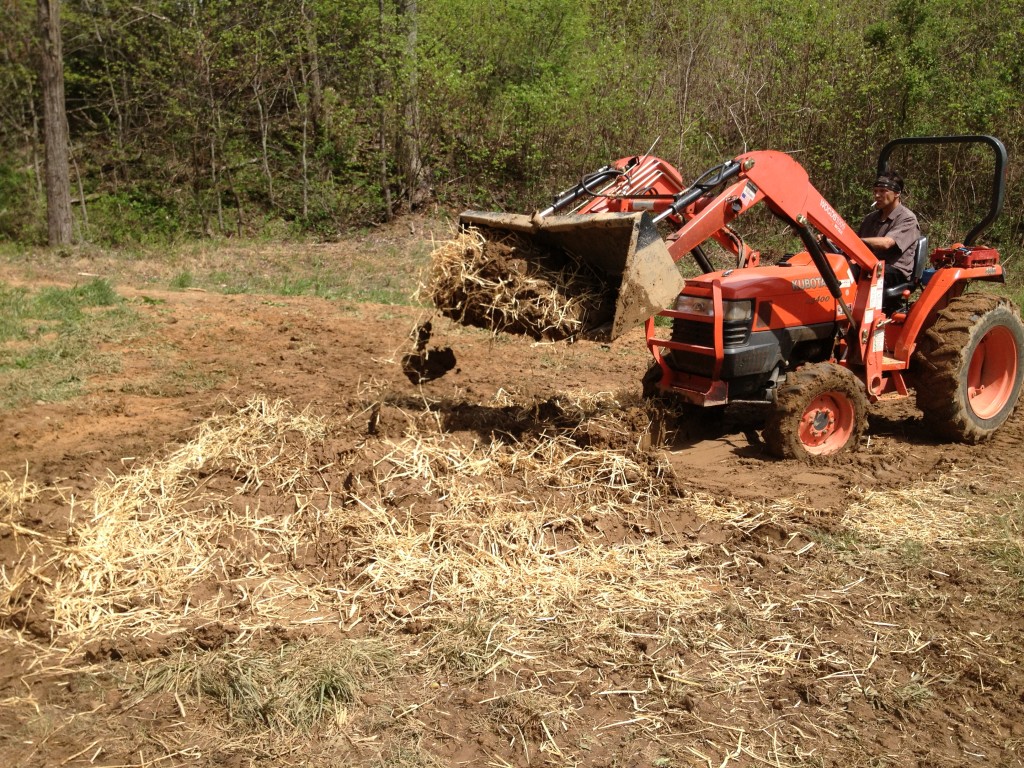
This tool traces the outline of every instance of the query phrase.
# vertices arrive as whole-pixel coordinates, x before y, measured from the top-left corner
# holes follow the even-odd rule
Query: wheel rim
[[[969,407],[981,420],[995,417],[1007,404],[1016,383],[1018,354],[1016,341],[1010,329],[1000,326],[992,329],[983,336],[972,354],[967,373],[967,398]]]
[[[834,453],[842,449],[850,439],[854,431],[856,422],[854,406],[846,396],[839,392],[826,392],[819,395],[809,403],[801,418],[799,430],[799,438],[806,451],[811,454],[822,455]]]

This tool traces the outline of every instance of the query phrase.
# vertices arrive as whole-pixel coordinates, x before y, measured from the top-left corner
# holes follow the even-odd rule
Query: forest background
[[[849,0],[805,4],[768,0],[735,3],[632,0],[611,4],[582,0],[243,0],[69,0],[60,5],[75,241],[105,246],[158,246],[204,237],[325,238],[422,207],[533,210],[598,166],[651,148],[692,179],[707,167],[751,148],[789,151],[806,167],[813,182],[851,222],[867,212],[877,152],[891,137],[986,132],[1003,140],[1011,158],[1004,215],[986,238],[1010,252],[1024,249],[1024,176],[1015,160],[1024,148],[1024,0]],[[0,0],[0,240],[31,246],[47,240],[38,20],[31,0]],[[934,244],[961,236],[981,215],[991,189],[991,163],[980,152],[959,148],[894,159],[909,181],[908,203],[930,224]]]

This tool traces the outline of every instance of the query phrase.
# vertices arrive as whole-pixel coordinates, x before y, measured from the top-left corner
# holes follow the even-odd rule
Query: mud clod
[[[455,354],[450,347],[426,349],[432,334],[432,323],[428,321],[415,327],[411,335],[415,338],[415,352],[403,356],[401,365],[403,372],[412,384],[419,384],[440,378],[456,367],[457,362]]]

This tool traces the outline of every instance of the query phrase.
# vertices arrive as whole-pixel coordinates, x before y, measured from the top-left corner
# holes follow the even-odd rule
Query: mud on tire
[[[775,408],[766,423],[762,436],[769,451],[777,457],[814,461],[857,446],[866,428],[867,401],[862,384],[852,372],[834,363],[819,363],[801,368],[787,376],[786,383],[778,389]]]
[[[920,340],[912,365],[912,382],[916,389],[916,400],[928,423],[943,437],[975,444],[990,437],[1008,418],[1016,405],[1024,375],[1024,330],[1017,309],[1009,299],[988,294],[969,294],[951,300]]]
[[[642,378],[641,383],[641,391],[643,399],[656,399],[662,397],[663,393],[659,386],[661,380],[664,372],[658,363],[654,363],[647,371]]]

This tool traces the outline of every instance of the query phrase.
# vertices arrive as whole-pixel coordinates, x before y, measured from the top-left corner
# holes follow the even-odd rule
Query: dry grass
[[[540,339],[565,339],[577,335],[591,324],[596,325],[611,319],[607,286],[571,254],[546,254],[517,233],[492,234],[487,239],[478,229],[470,228],[437,245],[431,255],[430,284],[422,291],[442,313],[461,323],[499,332],[519,333]]]
[[[414,592],[438,613],[484,602],[509,616],[556,617],[585,603],[601,611],[632,612],[652,605],[673,613],[687,611],[705,593],[682,553],[669,549],[658,539],[620,545],[601,540],[601,520],[653,515],[659,496],[657,476],[619,451],[582,450],[566,439],[542,439],[523,445],[464,446],[443,436],[411,437],[396,443],[384,442],[373,464],[355,467],[346,489],[330,487],[311,457],[327,426],[307,413],[288,414],[286,404],[255,401],[229,416],[205,423],[196,438],[160,462],[141,466],[97,487],[73,533],[74,539],[51,595],[54,621],[65,638],[165,630],[186,620],[234,618],[256,627],[285,619],[336,622],[340,610],[348,621],[378,605],[399,606]],[[336,539],[343,530],[349,543],[344,568],[353,575],[346,586],[327,585],[316,569],[293,570],[296,555]],[[395,516],[396,502],[410,491],[441,501],[419,522],[415,505]],[[277,507],[272,511],[261,506],[264,491]],[[200,588],[217,584],[215,595]]]
[[[901,542],[910,541],[939,546],[950,546],[964,543],[978,525],[979,511],[972,502],[968,488],[971,479],[966,472],[955,467],[930,482],[916,483],[910,487],[877,491],[858,489],[846,511],[844,523],[860,534],[874,537],[882,541]]]
[[[142,671],[141,691],[145,695],[169,691],[184,710],[186,699],[200,707],[211,701],[223,708],[232,723],[248,732],[272,731],[274,738],[292,739],[297,735],[301,737],[318,726],[345,727],[350,718],[350,712],[362,691],[375,685],[394,664],[393,655],[387,647],[376,641],[327,642],[322,639],[312,639],[298,644],[288,644],[273,650],[254,650],[246,646],[205,652],[184,649],[172,659],[147,663]]]
[[[27,509],[43,495],[43,490],[28,479],[28,467],[25,475],[18,480],[5,473],[0,473],[0,537],[11,542],[14,550],[7,550],[5,558],[0,563],[0,628],[9,643],[8,647],[26,647],[34,650],[38,648],[37,637],[43,635],[48,628],[40,607],[53,583],[50,568],[55,558],[53,552],[60,544],[52,537],[29,526],[24,518]],[[21,631],[9,632],[8,627]]]
[[[308,595],[311,590],[302,580],[287,573],[285,566],[317,523],[315,513],[308,514],[301,500],[312,461],[309,451],[325,435],[325,423],[307,412],[291,413],[283,403],[256,400],[227,417],[212,419],[203,425],[197,437],[162,461],[140,466],[125,475],[96,485],[91,499],[76,509],[72,537],[76,544],[68,549],[60,577],[51,592],[53,619],[64,637],[83,639],[122,631],[143,632],[180,624],[186,617],[219,617],[243,604],[264,622],[280,617],[281,606]],[[210,578],[234,587],[233,595],[218,595],[194,605],[191,590]],[[293,506],[286,514],[268,512],[259,507],[260,493],[266,489],[292,497]],[[233,504],[234,498],[251,499],[251,503]],[[216,478],[224,488],[210,487]]]
[[[354,489],[363,543],[357,554],[374,564],[365,572],[371,589],[390,602],[397,596],[416,593],[432,613],[486,603],[492,611],[510,617],[560,619],[586,605],[598,612],[631,613],[653,605],[672,614],[687,612],[705,594],[699,578],[693,576],[684,553],[667,548],[659,539],[619,545],[601,540],[601,519],[651,513],[659,494],[649,470],[617,452],[582,450],[567,440],[545,439],[529,445],[509,446],[497,443],[468,449],[445,438],[410,438],[389,446],[370,484]],[[410,483],[444,505],[419,526],[413,518],[398,521],[385,500]]]
[[[637,758],[652,764],[862,764],[872,753],[840,736],[873,714],[910,719],[943,696],[961,669],[1000,668],[1011,654],[1001,639],[948,625],[938,634],[926,618],[945,608],[943,596],[916,579],[892,549],[814,546],[805,533],[762,546],[755,535],[761,526],[798,531],[812,511],[787,498],[754,505],[697,491],[679,497],[668,491],[664,467],[635,451],[582,448],[573,440],[576,425],[521,441],[468,443],[411,421],[402,440],[365,435],[365,418],[333,422],[284,403],[256,399],[203,424],[188,444],[97,485],[90,497],[76,501],[72,536],[48,573],[29,555],[1,571],[7,610],[22,604],[27,590],[45,596],[57,641],[53,650],[31,649],[55,674],[71,667],[73,658],[53,651],[103,641],[124,649],[148,638],[182,635],[171,655],[134,663],[124,675],[140,706],[162,696],[192,731],[169,742],[168,753],[189,748],[189,739],[212,739],[224,753],[253,754],[287,765],[331,760],[415,766],[424,734],[455,727],[459,691],[476,691],[470,722],[504,745],[492,759],[580,763],[594,744],[608,751],[630,734]],[[912,487],[852,494],[847,517],[834,523],[856,540],[912,541],[964,558],[979,523],[965,505],[962,476],[954,470]],[[578,394],[560,402],[568,425],[600,420],[604,429],[629,431],[615,396]],[[692,517],[724,533],[715,546],[661,534],[667,516]],[[7,525],[40,492],[26,479],[0,483]],[[203,651],[194,628],[215,621],[231,625],[224,643]],[[495,404],[527,412],[531,405],[504,391]],[[0,702],[5,711],[32,706],[27,700]]]
[[[37,498],[40,492],[39,488],[28,479],[28,467],[26,466],[25,473],[21,478],[15,479],[5,472],[0,472],[0,525],[7,526],[18,532],[33,533],[18,526],[17,521],[25,506]]]

